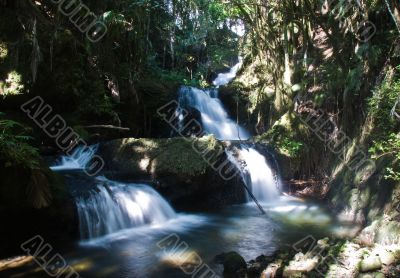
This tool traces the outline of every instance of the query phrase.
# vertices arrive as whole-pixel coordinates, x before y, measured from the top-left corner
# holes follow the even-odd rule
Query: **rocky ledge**
[[[214,208],[231,204],[240,203],[246,200],[240,176],[235,173],[235,168],[227,158],[223,144],[210,135],[202,138],[141,139],[127,138],[102,143],[99,149],[99,154],[105,161],[105,167],[104,174],[111,179],[138,181],[145,181],[151,184],[176,207],[184,209],[209,208]]]

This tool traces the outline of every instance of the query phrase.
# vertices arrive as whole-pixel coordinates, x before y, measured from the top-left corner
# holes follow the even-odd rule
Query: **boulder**
[[[280,277],[282,273],[282,269],[283,261],[281,260],[277,260],[273,263],[269,264],[267,268],[262,272],[260,277],[263,278],[273,278]]]
[[[227,158],[223,144],[211,136],[207,136],[200,138],[143,139],[127,138],[110,141],[101,144],[98,153],[105,162],[104,175],[112,179],[132,180],[150,183],[158,191],[178,208],[183,209],[187,208],[195,209],[197,205],[202,208],[213,208],[243,202],[245,198],[245,193],[242,185],[242,181],[235,168]]]
[[[360,264],[360,271],[362,272],[366,272],[380,269],[382,267],[382,263],[380,257],[376,255],[372,255],[362,260]]]
[[[223,272],[225,277],[245,277],[247,268],[247,266],[246,262],[242,256],[236,252],[232,251],[233,252],[223,253],[221,254],[216,256],[216,261],[223,264],[224,270]]]
[[[381,250],[379,253],[379,257],[382,263],[382,264],[386,265],[390,265],[396,262],[396,258],[394,254],[392,252],[385,250]]]
[[[293,260],[289,262],[289,265],[285,267],[283,273],[283,277],[303,277],[303,273],[304,274],[308,273],[315,269],[318,264],[319,260],[317,256],[313,257],[310,257],[301,253],[297,253],[299,254],[296,254]]]
[[[255,260],[251,260],[248,265],[248,272],[247,270],[248,277],[255,277],[259,278],[261,273],[263,272],[263,271],[268,265],[270,263],[273,261],[273,256],[269,257],[271,256],[259,255]]]

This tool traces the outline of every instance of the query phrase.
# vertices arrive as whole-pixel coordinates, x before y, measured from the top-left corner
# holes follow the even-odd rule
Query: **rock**
[[[388,277],[400,277],[400,265],[391,265],[385,268],[384,272],[387,278]]]
[[[382,267],[382,263],[380,257],[376,255],[372,256],[370,256],[362,260],[360,264],[360,271],[362,272],[366,272],[380,269]]]
[[[396,260],[396,259],[393,253],[389,251],[385,250],[381,250],[379,253],[379,257],[381,261],[384,265],[389,265],[393,264]]]
[[[261,278],[273,278],[280,277],[282,273],[282,260],[278,260],[273,263],[269,264],[267,268],[263,271],[260,277]]]
[[[329,238],[327,237],[322,239],[321,239],[317,241],[317,245],[322,249],[325,249],[329,247],[330,246],[329,243]]]
[[[261,263],[257,262],[253,262],[248,265],[248,269],[247,274],[248,272],[249,277],[259,277],[259,274],[262,272],[263,268]]]
[[[258,262],[263,262],[267,260],[268,258],[268,257],[264,255],[261,255],[257,257],[255,261]]]
[[[273,256],[269,256],[261,255],[254,260],[249,261],[248,266],[248,272],[247,272],[249,277],[254,277],[259,278],[262,272],[268,265],[270,263],[273,261]]]
[[[289,265],[285,267],[283,273],[283,277],[302,277],[302,274],[310,272],[318,265],[319,260],[317,256],[315,257],[311,257],[311,258],[306,255],[302,253],[297,253],[299,254],[296,254],[293,260],[289,262]]]
[[[242,256],[236,252],[232,251],[233,252],[224,253],[216,256],[216,261],[223,264],[224,268],[224,276],[231,277],[245,277],[241,274],[246,274],[247,266],[246,262]]]
[[[397,236],[400,234],[400,223],[396,221],[390,221],[386,219],[380,219],[374,221],[368,226],[360,233],[359,238],[364,241],[369,240],[370,242],[383,245],[400,244],[400,237]]]
[[[357,278],[385,278],[385,275],[379,272],[375,272],[373,273],[359,274]]]
[[[226,155],[223,144],[211,136],[205,136],[201,138],[197,138],[141,139],[129,138],[114,140],[100,144],[98,153],[106,163],[103,175],[122,180],[158,181],[154,188],[165,197],[178,209],[193,209],[197,206],[203,208],[215,208],[243,202],[246,197],[241,179],[236,177],[236,171],[227,171],[228,167],[232,166]]]

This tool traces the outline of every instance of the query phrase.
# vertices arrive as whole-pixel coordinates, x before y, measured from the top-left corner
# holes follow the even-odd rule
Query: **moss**
[[[199,139],[195,138],[145,139],[127,139],[115,140],[104,146],[114,164],[113,166],[123,171],[135,174],[147,173],[155,176],[169,174],[173,174],[190,177],[204,174],[210,166],[208,160],[213,162],[221,158],[223,147],[213,136],[207,136]]]
[[[284,155],[293,158],[300,157],[302,153],[306,148],[306,144],[299,134],[304,132],[297,132],[297,128],[295,129],[291,126],[290,120],[284,120],[280,123],[275,125],[269,130],[256,138],[256,141],[261,142],[266,142],[276,147],[279,152]]]
[[[152,169],[154,173],[168,173],[183,174],[191,176],[205,173],[209,165],[196,150],[203,150],[206,152],[213,152],[217,151],[217,142],[214,137],[209,136],[198,139],[187,140],[186,138],[173,139],[169,139],[161,145],[161,152],[157,153],[156,157],[153,161]]]

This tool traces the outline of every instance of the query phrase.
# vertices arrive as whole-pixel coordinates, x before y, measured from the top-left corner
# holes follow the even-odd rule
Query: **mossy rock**
[[[139,139],[129,138],[110,141],[100,145],[99,154],[106,162],[104,174],[110,178],[117,179],[148,181],[158,191],[178,208],[187,209],[195,209],[197,205],[202,208],[216,208],[231,204],[242,203],[246,197],[239,174],[231,179],[224,179],[221,174],[221,170],[232,166],[226,156],[223,145],[212,136],[207,136],[202,138]]]
[[[247,269],[247,265],[246,262],[242,256],[236,252],[232,251],[230,252],[221,254],[216,257],[217,261],[223,264],[224,268],[224,277],[239,277],[241,273]]]
[[[103,144],[100,149],[100,153],[106,158],[106,163],[111,169],[122,172],[139,175],[147,174],[155,177],[167,174],[174,174],[187,177],[192,177],[204,174],[210,165],[200,151],[202,151],[208,155],[217,158],[221,158],[224,153],[222,145],[213,137],[209,136],[198,139],[186,138],[152,139],[136,139],[132,138],[116,140]]]

